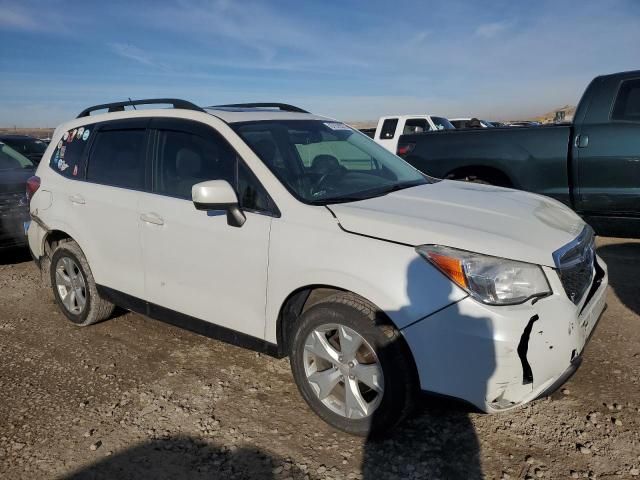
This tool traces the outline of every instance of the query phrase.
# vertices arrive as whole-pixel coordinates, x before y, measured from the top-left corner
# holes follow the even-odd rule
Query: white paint
[[[51,229],[63,231],[75,239],[83,250],[98,283],[163,306],[217,324],[276,343],[276,323],[283,304],[292,291],[312,285],[329,286],[355,292],[381,308],[404,334],[417,363],[422,388],[466,399],[488,411],[494,411],[489,403],[501,395],[516,405],[534,398],[568,368],[571,349],[581,350],[601,307],[607,280],[579,318],[579,307],[569,301],[552,266],[552,252],[576,237],[584,224],[575,214],[556,201],[536,195],[494,187],[445,181],[401,191],[368,200],[325,207],[306,205],[296,200],[226,122],[275,119],[326,119],[301,113],[197,111],[163,109],[112,113],[73,120],[57,129],[37,171],[42,184],[32,200],[31,211]],[[50,167],[49,160],[61,138],[75,129],[105,120],[148,116],[191,119],[208,125],[225,137],[264,186],[281,212],[280,218],[248,212],[243,227],[229,226],[223,211],[212,215],[196,209],[191,201],[66,179]],[[415,245],[434,243],[543,265],[554,294],[533,304],[493,307],[477,303],[415,252]],[[530,349],[535,382],[531,385],[522,385],[522,369],[515,349],[530,317],[539,314]],[[230,200],[232,192],[215,181],[193,189],[195,198],[215,192],[214,197]],[[34,221],[29,230],[29,244],[36,257],[42,257],[45,231]]]

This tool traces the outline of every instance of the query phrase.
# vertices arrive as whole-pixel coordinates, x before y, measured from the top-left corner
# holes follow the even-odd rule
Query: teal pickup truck
[[[553,197],[570,206],[602,235],[640,237],[640,70],[597,77],[590,83],[580,101],[572,124],[565,124],[531,127],[454,130],[402,135],[398,141],[397,153],[418,169],[434,177],[472,181],[525,190]]]

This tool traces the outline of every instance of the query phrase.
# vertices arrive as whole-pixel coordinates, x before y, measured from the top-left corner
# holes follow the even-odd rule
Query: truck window
[[[613,109],[612,116],[612,120],[636,121],[640,121],[640,79],[624,81],[621,86]]]
[[[444,130],[451,130],[457,128],[452,125],[452,124],[448,119],[441,117],[431,117],[431,119],[434,124],[437,131]]]
[[[380,134],[380,139],[393,139],[395,135],[395,131],[398,123],[398,119],[396,118],[394,119],[386,119],[383,123],[382,128]]]
[[[429,131],[430,127],[426,119],[421,119],[408,119],[405,124],[403,131],[403,135],[410,134],[419,133],[423,133]]]

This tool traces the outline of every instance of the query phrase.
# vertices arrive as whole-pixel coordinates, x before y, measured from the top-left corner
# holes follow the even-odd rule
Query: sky
[[[523,118],[545,113],[566,104],[576,104],[589,81],[596,75],[640,68],[640,0],[577,0],[573,1],[451,0],[447,1],[309,0],[204,0],[144,1],[0,0],[0,126],[51,127],[76,116],[86,106],[131,98],[178,97],[203,105],[260,101],[289,102],[313,112],[346,121],[373,120],[388,114],[428,113],[450,117],[473,116],[494,120]]]

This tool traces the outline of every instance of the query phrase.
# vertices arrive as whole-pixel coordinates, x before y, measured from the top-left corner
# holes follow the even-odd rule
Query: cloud
[[[475,33],[478,36],[486,38],[493,38],[499,35],[509,28],[511,26],[507,23],[503,22],[493,22],[480,25],[476,28]]]
[[[0,30],[19,31],[26,32],[68,34],[69,29],[69,25],[78,22],[82,22],[84,15],[75,15],[69,19],[62,16],[55,8],[55,2],[43,4],[24,1],[25,2],[16,2],[9,0],[0,0]]]
[[[38,29],[38,24],[33,19],[33,17],[23,12],[16,9],[13,10],[2,4],[3,10],[0,16],[0,28],[5,28],[12,29],[33,31]]]
[[[108,43],[108,47],[112,50],[112,52],[124,58],[132,60],[146,66],[155,66],[156,64],[148,53],[141,49],[133,45],[123,43],[114,42]]]

